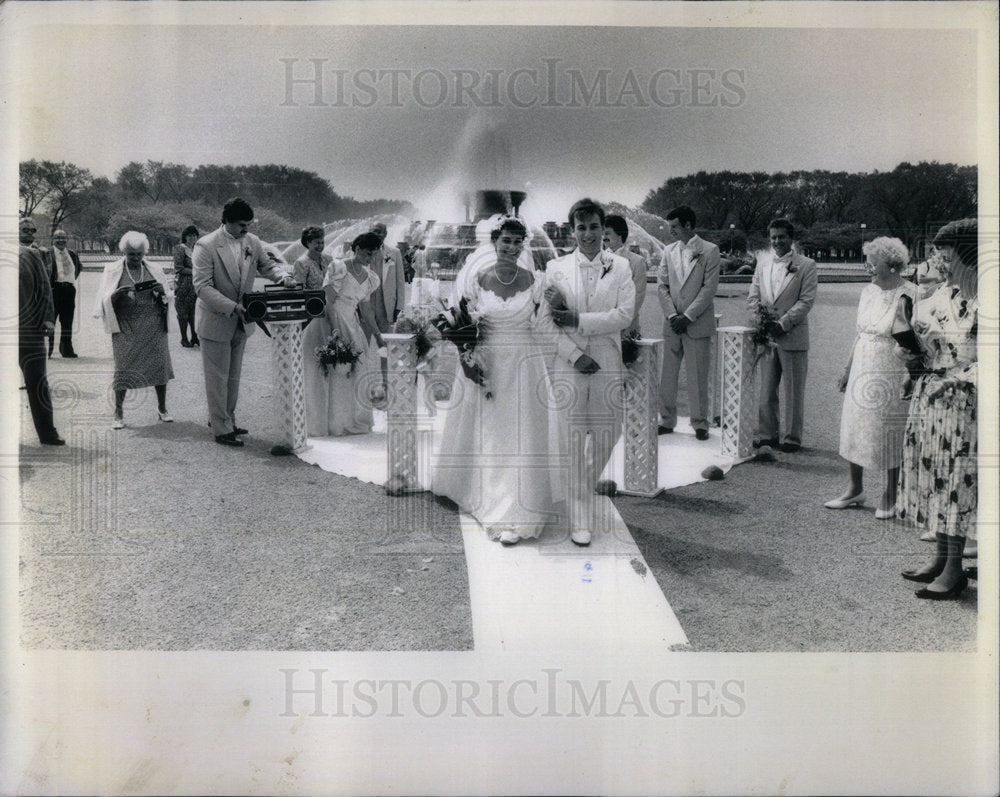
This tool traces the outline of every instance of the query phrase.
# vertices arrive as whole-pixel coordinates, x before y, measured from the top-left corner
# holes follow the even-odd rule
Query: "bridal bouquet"
[[[323,369],[324,376],[327,375],[329,366],[344,365],[350,366],[349,376],[355,365],[360,359],[360,354],[347,342],[341,336],[339,330],[334,330],[330,337],[324,345],[316,347],[314,354],[316,359]]]
[[[432,322],[443,338],[455,344],[458,350],[460,364],[466,378],[485,388],[485,398],[492,398],[492,392],[487,388],[486,375],[481,363],[477,360],[475,350],[481,338],[478,320],[473,318],[468,309],[468,299],[463,297],[457,309],[453,307],[438,315]]]

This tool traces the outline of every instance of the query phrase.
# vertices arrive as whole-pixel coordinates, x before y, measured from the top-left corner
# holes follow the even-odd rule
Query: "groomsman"
[[[635,305],[632,321],[626,331],[633,332],[640,332],[639,319],[647,288],[647,265],[645,259],[639,254],[632,252],[627,245],[629,233],[626,219],[617,215],[608,215],[605,220],[604,245],[609,251],[626,259],[629,263],[635,288]]]
[[[42,252],[50,272],[55,314],[60,326],[59,352],[63,358],[77,358],[72,343],[72,329],[75,310],[78,278],[83,267],[76,252],[67,248],[68,235],[61,229],[54,232],[53,239],[53,250]],[[52,357],[55,335],[49,339],[48,356]]]
[[[775,349],[769,349],[761,359],[761,392],[759,404],[759,420],[755,445],[779,446],[778,401],[778,385],[784,382],[784,434],[780,439],[780,450],[791,453],[801,449],[805,387],[809,343],[808,316],[816,296],[818,276],[815,262],[792,250],[794,230],[792,222],[780,217],[769,224],[769,237],[773,253],[754,273],[747,300],[753,325],[758,320],[761,306],[776,316],[766,327],[778,345]]]
[[[195,324],[200,343],[211,428],[217,443],[233,447],[244,446],[239,437],[248,431],[235,425],[235,411],[239,391],[243,355],[247,338],[255,329],[248,321],[242,302],[243,295],[252,291],[255,278],[258,274],[291,289],[296,283],[281,264],[268,254],[258,237],[248,232],[254,218],[254,210],[243,199],[233,198],[223,207],[221,227],[198,240],[193,251],[193,285],[197,295]]]
[[[571,540],[578,545],[590,545],[592,516],[580,517],[577,513],[592,503],[597,480],[609,460],[621,429],[623,367],[621,355],[621,332],[632,323],[635,304],[635,286],[628,260],[603,249],[605,211],[599,204],[586,197],[575,203],[567,214],[577,247],[573,252],[548,262],[546,270],[546,298],[551,307],[552,318],[558,329],[552,382],[567,386],[573,397],[568,413],[571,462],[575,470],[570,479]],[[585,455],[589,436],[592,456]]]
[[[377,223],[371,226],[370,232],[378,236],[383,245],[374,254],[371,267],[379,277],[380,283],[371,299],[377,325],[381,333],[390,333],[394,323],[405,303],[405,274],[399,250],[385,245],[387,233],[386,224]]]
[[[685,360],[691,424],[699,441],[709,440],[708,395],[712,335],[715,331],[714,297],[719,280],[720,254],[717,246],[702,239],[695,233],[696,215],[690,207],[680,205],[666,215],[670,236],[676,239],[665,248],[658,273],[658,298],[665,317],[663,329],[664,347],[660,385],[660,413],[662,421],[657,433],[663,434],[673,432],[677,417],[676,404],[681,361]]]

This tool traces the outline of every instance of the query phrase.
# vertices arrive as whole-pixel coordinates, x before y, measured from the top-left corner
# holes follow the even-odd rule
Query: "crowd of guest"
[[[507,545],[538,532],[538,516],[525,525],[515,512],[544,504],[545,495],[521,502],[516,452],[543,445],[584,459],[581,428],[587,450],[580,482],[590,494],[622,428],[611,398],[623,380],[622,338],[637,334],[650,266],[654,271],[664,341],[659,388],[658,434],[675,432],[680,366],[686,364],[689,417],[696,440],[709,440],[708,393],[716,292],[722,261],[718,247],[697,236],[695,210],[681,205],[666,216],[670,240],[654,265],[629,250],[629,222],[583,199],[568,214],[577,248],[536,272],[524,249],[531,236],[519,219],[504,218],[457,279],[452,301],[490,330],[475,366],[489,390],[464,389],[468,399],[450,414],[445,436],[463,475],[443,465],[438,480],[442,492],[479,513]],[[189,225],[174,252],[174,282],[147,256],[149,244],[142,232],[128,231],[118,244],[122,257],[105,264],[94,312],[110,335],[114,359],[112,428],[123,429],[126,391],[154,387],[159,421],[172,421],[166,405],[167,384],[173,377],[167,333],[168,308],[173,302],[184,348],[201,348],[209,422],[216,443],[239,448],[247,431],[235,422],[245,339],[254,331],[240,301],[260,275],[282,285],[325,292],[326,312],[305,327],[304,341],[307,354],[338,340],[354,354],[348,368],[330,367],[321,358],[305,357],[308,435],[331,436],[371,432],[373,404],[384,398],[384,369],[378,353],[406,302],[405,266],[397,249],[385,245],[386,225],[376,224],[332,257],[321,226],[302,230],[303,253],[291,266],[277,261],[251,232],[253,208],[236,198],[223,207],[221,227],[205,236]],[[847,466],[847,488],[824,506],[837,511],[866,504],[865,470],[882,478],[875,518],[912,521],[936,547],[930,563],[901,575],[922,584],[916,596],[937,601],[959,596],[977,572],[962,565],[975,546],[977,501],[976,340],[978,314],[978,230],[974,219],[945,224],[934,237],[934,254],[907,279],[910,251],[898,238],[878,237],[863,246],[871,282],[862,290],[856,317],[856,337],[837,387],[844,393],[839,450]],[[801,449],[809,349],[809,316],[817,294],[817,264],[795,250],[793,222],[779,217],[767,226],[772,251],[755,267],[747,297],[747,313],[759,339],[760,399],[754,445],[795,453]],[[76,358],[72,337],[80,262],[62,230],[54,232],[51,252],[35,249],[33,221],[20,220],[20,361],[36,431],[42,444],[63,444],[54,424],[44,362],[53,352],[56,322],[60,323],[59,354]],[[574,406],[558,418],[522,390],[560,381],[573,386]],[[416,277],[427,280],[426,253],[416,247]],[[538,372],[537,351],[548,352],[548,370]],[[573,541],[586,545],[590,537],[580,528]],[[469,377],[471,364],[463,362],[458,373]],[[509,430],[526,429],[523,440]]]

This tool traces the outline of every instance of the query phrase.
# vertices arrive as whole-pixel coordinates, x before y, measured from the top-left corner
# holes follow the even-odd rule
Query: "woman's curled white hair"
[[[882,236],[865,243],[863,247],[863,253],[873,267],[884,265],[895,265],[901,267],[905,266],[909,261],[909,251],[906,245],[898,238]]]
[[[143,254],[147,254],[150,246],[147,236],[143,233],[136,231],[128,231],[121,238],[118,245],[119,251],[123,253],[128,249],[135,251],[142,251]]]

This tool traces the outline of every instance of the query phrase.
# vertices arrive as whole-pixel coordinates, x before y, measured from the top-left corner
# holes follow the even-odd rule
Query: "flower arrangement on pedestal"
[[[638,343],[642,339],[639,330],[633,329],[627,329],[622,331],[621,336],[621,346],[622,360],[624,365],[631,365],[637,361],[639,354],[639,347]]]
[[[348,377],[352,373],[355,365],[360,360],[360,354],[346,341],[342,337],[339,331],[335,329],[325,344],[314,349],[314,355],[317,361],[322,367],[324,375],[327,375],[329,367],[336,367],[340,365],[347,365]]]

